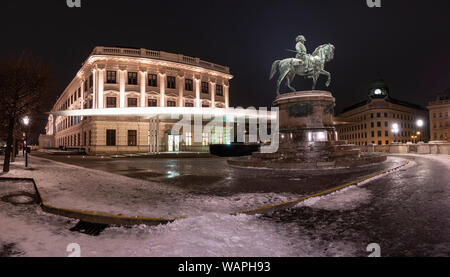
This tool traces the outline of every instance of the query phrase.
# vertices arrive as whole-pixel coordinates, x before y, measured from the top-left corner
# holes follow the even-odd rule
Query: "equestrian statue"
[[[318,47],[312,54],[308,54],[305,45],[306,40],[302,34],[296,38],[296,50],[287,50],[296,53],[296,57],[283,60],[278,60],[273,63],[270,78],[271,81],[277,72],[280,72],[277,84],[277,95],[280,95],[280,87],[285,78],[287,86],[295,93],[296,90],[291,84],[296,75],[305,77],[313,80],[313,85],[312,89],[315,90],[319,76],[324,75],[328,77],[326,84],[327,88],[331,82],[331,74],[324,70],[325,64],[333,60],[335,48],[332,44],[325,44]]]

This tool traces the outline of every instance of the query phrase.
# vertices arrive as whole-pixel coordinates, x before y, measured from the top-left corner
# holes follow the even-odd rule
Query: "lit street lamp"
[[[396,123],[395,122],[392,126],[392,133],[394,133],[394,144],[396,141],[396,137],[399,132],[399,125]]]
[[[25,132],[24,134],[23,153],[25,157],[25,166],[27,169],[28,165],[28,148],[27,137],[27,133]],[[26,116],[22,119],[22,123],[26,126],[24,127],[28,127],[30,123],[30,118],[27,116]]]
[[[424,125],[424,121],[420,119],[416,121],[416,125],[419,129],[420,130],[416,133],[419,137],[420,136],[419,142],[420,141],[422,141],[421,132],[422,132],[422,128]]]

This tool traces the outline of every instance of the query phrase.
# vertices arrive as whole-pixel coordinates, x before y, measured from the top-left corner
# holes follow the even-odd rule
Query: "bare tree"
[[[11,156],[12,148],[16,135],[21,129],[21,119],[26,116],[33,118],[45,111],[46,102],[49,98],[49,93],[50,75],[49,70],[39,59],[35,58],[28,54],[23,54],[17,57],[0,60],[0,111],[1,121],[0,125],[3,125],[7,133],[7,144],[3,168],[3,172],[9,172]]]

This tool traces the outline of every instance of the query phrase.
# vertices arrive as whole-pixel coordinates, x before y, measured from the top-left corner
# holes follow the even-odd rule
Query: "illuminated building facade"
[[[173,111],[173,114],[185,113],[188,108],[198,112],[202,109],[219,110],[229,108],[229,81],[233,78],[228,67],[215,64],[191,57],[153,50],[110,47],[96,47],[72,81],[58,99],[52,109],[46,129],[46,135],[40,138],[40,142],[47,147],[57,147],[85,149],[88,154],[94,155],[116,153],[168,152],[187,151],[206,151],[209,143],[226,143],[229,139],[226,133],[211,137],[202,133],[202,143],[193,143],[194,129],[183,132],[187,136],[183,140],[180,134],[171,131],[178,118],[173,117],[166,111]],[[108,110],[113,112],[108,115]]]
[[[436,141],[443,141],[450,142],[450,119],[449,115],[450,111],[450,89],[448,89],[442,93],[438,93],[436,100],[429,103],[427,107],[429,110],[430,132],[431,140]]]
[[[418,105],[395,99],[390,97],[389,92],[389,87],[383,79],[378,79],[370,84],[368,99],[345,109],[336,117],[337,128],[340,140],[345,140],[352,144],[364,146],[372,144],[379,145],[388,145],[394,142],[405,143],[423,141],[427,141],[429,136],[428,131],[428,111],[424,108]]]

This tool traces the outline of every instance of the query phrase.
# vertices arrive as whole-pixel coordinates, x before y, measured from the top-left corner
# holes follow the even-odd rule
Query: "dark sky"
[[[96,0],[82,0],[82,9],[69,9],[64,0],[5,1],[1,4],[0,17],[2,32],[1,55],[17,53],[25,49],[42,58],[53,67],[55,80],[55,95],[62,92],[95,46],[126,46],[180,53],[220,64],[229,66],[235,77],[231,85],[231,105],[236,106],[270,106],[275,94],[275,82],[267,80],[273,60],[286,58],[292,55],[283,49],[294,49],[296,35],[303,34],[307,39],[306,47],[310,53],[320,44],[331,43],[336,46],[335,59],[325,67],[332,73],[333,81],[330,88],[337,100],[338,110],[365,99],[368,85],[379,73],[389,83],[393,97],[423,105],[436,93],[450,87],[450,0],[421,1],[403,0],[382,0],[383,8],[369,9],[365,0],[330,0],[262,1],[244,0],[210,1]],[[311,89],[311,81],[298,78],[296,84],[298,89]],[[324,89],[324,79],[320,80],[318,89]]]

